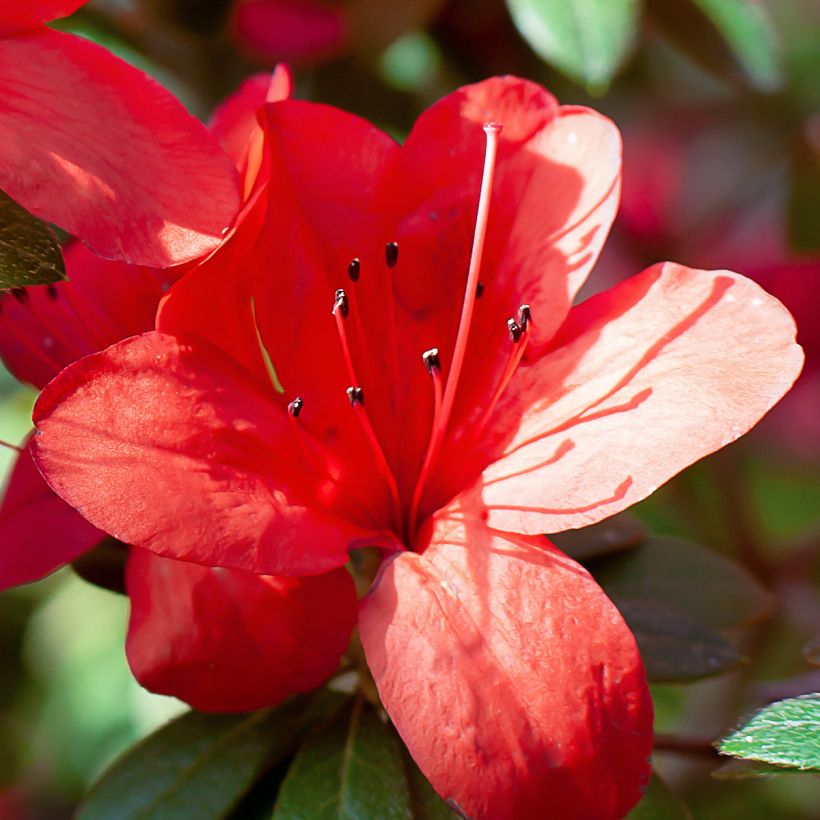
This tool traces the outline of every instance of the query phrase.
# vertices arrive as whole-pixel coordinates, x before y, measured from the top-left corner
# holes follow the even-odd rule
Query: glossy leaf
[[[345,709],[327,725],[321,726],[305,741],[282,785],[273,816],[275,820],[377,820],[406,820],[409,814],[410,796],[404,772],[400,745],[394,732],[381,720],[372,706],[359,699],[350,709]]]
[[[520,33],[533,49],[547,62],[594,93],[602,93],[607,87],[623,61],[628,54],[636,33],[639,11],[638,0],[518,0],[507,0],[509,11]]]
[[[820,693],[813,693],[773,703],[760,711],[738,730],[719,742],[718,748],[721,753],[745,759],[794,768],[803,771],[820,771]]]
[[[628,814],[626,820],[677,820],[690,820],[691,814],[687,807],[657,774],[653,773],[645,795],[635,808]]]
[[[736,667],[744,660],[736,648],[717,632],[691,617],[686,611],[658,600],[649,600],[622,598],[613,599],[635,637],[645,666],[648,679],[657,682],[686,681],[723,673]]]
[[[650,17],[672,41],[703,67],[714,73],[751,86],[761,91],[774,91],[781,85],[783,79],[780,50],[772,23],[760,0],[648,0],[647,4]]]
[[[557,547],[576,561],[584,562],[607,555],[635,548],[646,540],[646,531],[641,521],[628,513],[620,513],[591,526],[548,535],[548,539]]]
[[[128,751],[108,769],[86,797],[77,814],[78,820],[131,820],[135,818],[180,818],[195,817],[199,820],[223,817],[242,796],[261,772],[295,749],[304,699],[294,699],[277,709],[237,715],[220,715],[189,712],[165,726]]]
[[[49,226],[31,214],[5,193],[0,190],[0,289],[49,284],[65,278],[65,269],[61,249],[56,236]]]
[[[711,772],[711,776],[719,780],[743,780],[762,777],[767,777],[803,773],[800,769],[776,765],[753,760],[736,758],[730,760],[715,771]]]
[[[773,597],[747,570],[715,551],[695,544],[668,538],[648,538],[640,547],[625,554],[597,561],[591,568],[593,575],[613,600],[634,599],[656,601],[664,606],[674,606],[684,611],[694,619],[716,630],[739,626],[765,617],[773,608]]]

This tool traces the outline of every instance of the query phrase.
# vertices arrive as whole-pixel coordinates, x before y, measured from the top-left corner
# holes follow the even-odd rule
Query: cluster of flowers
[[[0,316],[0,351],[14,375],[43,389],[34,412],[35,433],[21,450],[0,513],[0,585],[37,580],[113,536],[129,546],[126,581],[132,607],[126,649],[133,674],[147,687],[210,711],[250,710],[316,687],[335,672],[355,627],[383,706],[436,791],[471,818],[509,817],[618,818],[637,802],[649,776],[653,711],[636,642],[616,609],[584,569],[554,548],[544,534],[594,523],[640,500],[682,468],[742,435],[789,389],[803,361],[790,315],[759,286],[737,274],[662,263],[576,306],[573,299],[594,264],[616,212],[621,178],[621,139],[612,122],[585,107],[563,106],[532,82],[504,76],[459,89],[422,114],[403,146],[356,116],[291,98],[287,72],[251,79],[214,115],[209,134],[160,88],[95,45],[42,27],[44,21],[82,5],[80,0],[0,5],[0,74],[14,91],[0,102],[0,131],[8,148],[0,160],[0,185],[25,206],[80,238],[66,252],[69,281],[5,295]],[[371,560],[349,562],[360,547]]]

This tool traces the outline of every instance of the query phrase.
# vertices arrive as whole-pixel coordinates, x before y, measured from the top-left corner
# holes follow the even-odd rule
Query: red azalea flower
[[[263,577],[236,570],[215,570],[161,558],[145,550],[133,549],[127,561],[126,586],[132,604],[126,650],[136,677],[151,690],[177,695],[201,709],[244,710],[274,703],[293,693],[315,688],[336,668],[354,623],[355,593],[351,577],[344,569],[313,579]],[[65,252],[69,281],[17,291],[0,303],[0,353],[14,376],[39,388],[76,359],[152,327],[160,297],[183,270],[160,270],[100,260],[76,242]],[[27,446],[21,449],[0,506],[0,589],[41,578],[98,545],[106,536],[50,490],[32,461]],[[214,115],[212,130],[235,160],[248,193],[255,191],[262,133],[254,114],[266,99],[283,99],[290,95],[290,74],[280,67],[274,74],[254,77]],[[316,639],[327,631],[328,604],[343,617],[335,640]]]
[[[204,127],[155,81],[88,40],[44,27],[47,21],[73,13],[85,0],[0,0],[0,78],[5,89],[0,105],[0,140],[4,146],[0,163],[0,187],[32,213],[59,225],[88,244],[99,256],[165,267],[198,257],[218,246],[238,207],[235,172]]]
[[[346,564],[350,548],[378,544],[387,557],[359,611],[359,634],[382,701],[416,761],[439,793],[473,818],[531,818],[549,812],[567,820],[622,817],[638,799],[649,772],[652,711],[636,643],[617,611],[584,569],[550,546],[541,533],[582,526],[626,508],[684,467],[744,433],[787,391],[802,363],[791,318],[777,301],[740,275],[661,264],[573,308],[572,299],[593,264],[615,213],[620,181],[620,137],[611,122],[584,107],[560,107],[546,91],[526,81],[503,77],[458,90],[425,112],[402,147],[364,121],[324,106],[285,100],[265,111],[267,189],[230,243],[171,289],[158,314],[157,331],[127,340],[72,365],[47,387],[35,408],[35,459],[53,488],[105,531],[164,556],[253,572],[316,577]]]

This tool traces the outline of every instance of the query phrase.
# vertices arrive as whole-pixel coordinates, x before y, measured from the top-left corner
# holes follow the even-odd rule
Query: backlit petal
[[[237,212],[238,198],[235,170],[204,127],[155,81],[93,43],[72,35],[46,29],[5,39],[0,50],[0,75],[6,90],[0,105],[0,139],[4,147],[0,161],[0,187],[35,215],[55,223],[82,240],[101,256],[163,267],[200,256],[216,246]]]
[[[0,589],[37,580],[70,562],[99,543],[106,536],[50,490],[34,464],[27,448],[19,454],[8,481],[0,508]]]
[[[128,562],[126,580],[131,609],[126,651],[134,676],[150,691],[177,697],[204,711],[247,711],[277,704],[290,695],[317,687],[336,670],[356,621],[356,596],[352,577],[344,568],[310,578],[288,578],[255,575],[236,570],[213,569],[159,557],[145,550],[132,549]]]
[[[425,554],[405,553],[390,562],[360,607],[360,635],[384,705],[417,763],[439,793],[475,820],[520,820],[550,816],[564,820],[616,820],[638,800],[648,778],[652,735],[652,708],[636,643],[618,612],[585,570],[542,540],[540,547],[526,538],[493,533],[481,522],[469,518],[463,522],[439,520]]]
[[[554,532],[590,524],[640,501],[683,468],[743,435],[782,397],[799,374],[803,359],[802,350],[794,342],[795,324],[783,306],[752,281],[728,271],[706,272],[665,262],[575,307],[549,353],[540,361],[520,370],[488,431],[504,454],[486,469],[474,492],[487,507],[489,526],[526,533]]]
[[[132,338],[83,359],[63,371],[42,393],[33,415],[39,433],[32,444],[33,456],[52,488],[93,523],[123,541],[175,558],[269,574],[319,574],[346,563],[348,541],[362,532],[344,490],[327,474],[312,470],[292,431],[285,411],[273,395],[261,391],[229,358],[202,343],[193,346],[155,332]]]

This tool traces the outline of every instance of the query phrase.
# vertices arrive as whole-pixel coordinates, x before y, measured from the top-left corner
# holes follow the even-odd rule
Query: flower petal
[[[284,409],[272,394],[263,393],[228,357],[202,343],[188,344],[155,332],[122,341],[69,367],[45,388],[34,409],[34,420],[39,432],[32,444],[34,458],[52,488],[93,523],[124,542],[173,557],[213,566],[228,566],[261,573],[305,575],[325,572],[346,563],[348,541],[362,532],[346,492],[327,475],[309,467]]]
[[[152,329],[159,300],[179,271],[153,269],[100,259],[79,242],[72,242],[64,252],[68,279],[48,287],[31,287],[17,297],[0,295],[0,356],[17,379],[41,388],[66,366],[84,355],[100,350],[126,337]]]
[[[137,681],[151,691],[180,698],[195,708],[206,711],[246,711],[274,705],[292,694],[316,688],[335,671],[356,621],[356,595],[352,577],[344,568],[310,578],[289,578],[254,575],[236,570],[213,569],[159,557],[145,550],[131,549],[125,579],[132,606],[125,652]]]
[[[72,14],[76,9],[85,4],[88,0],[23,0],[0,0],[0,36],[4,36],[20,30],[35,28],[51,20]]]
[[[527,533],[556,532],[593,523],[640,501],[683,468],[743,435],[784,395],[799,374],[804,355],[794,341],[795,322],[781,304],[749,279],[727,271],[700,271],[665,262],[575,307],[545,358],[521,369],[489,426],[503,455],[486,469],[473,491],[486,507],[490,527]]]
[[[99,543],[106,536],[50,490],[36,467],[27,447],[19,455],[12,470],[0,507],[0,589],[38,580],[73,560]]]
[[[613,605],[584,569],[545,542],[494,533],[475,518],[437,521],[425,554],[403,553],[386,565],[369,596],[360,603],[360,635],[383,703],[417,763],[439,794],[475,820],[546,816],[572,820],[621,818],[638,799],[649,777],[652,734],[652,707],[636,642]]]
[[[6,39],[0,52],[0,76],[7,91],[0,103],[0,139],[4,147],[0,163],[0,187],[34,214],[55,223],[82,240],[101,256],[162,267],[195,258],[216,247],[235,215],[239,204],[235,170],[205,129],[159,84],[97,45],[76,36],[46,29]]]

